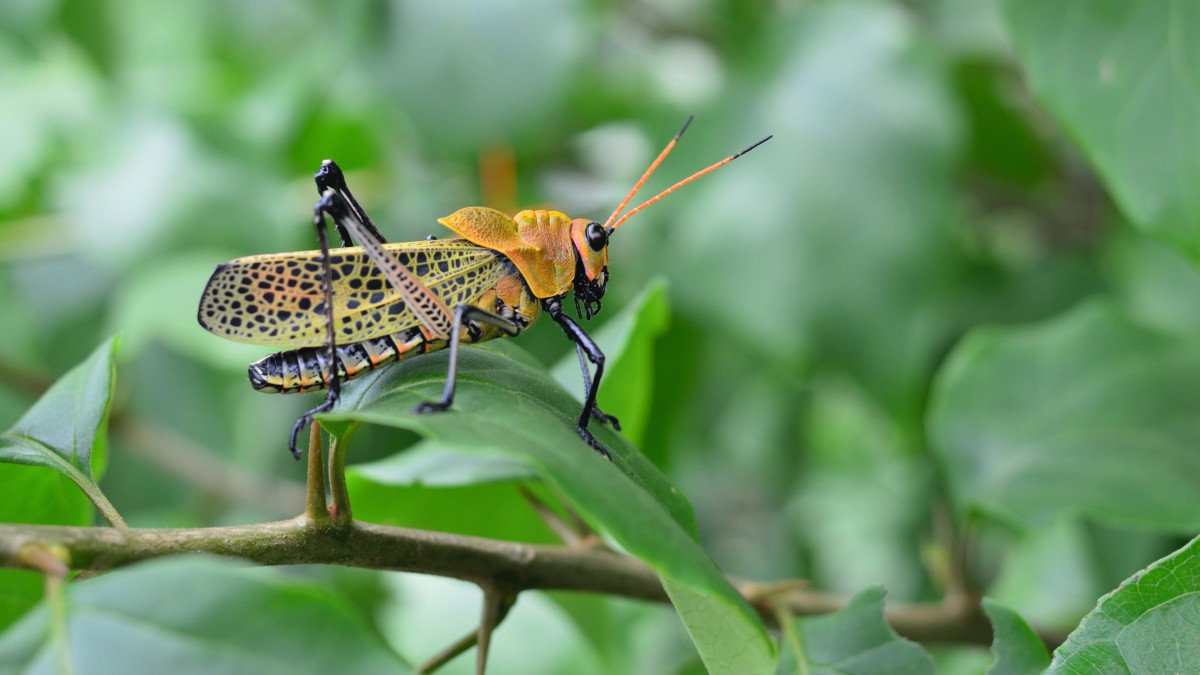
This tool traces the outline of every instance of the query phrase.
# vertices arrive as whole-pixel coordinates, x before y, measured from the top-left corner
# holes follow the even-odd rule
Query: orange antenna
[[[634,215],[679,188],[729,163],[771,139],[774,135],[769,135],[743,150],[699,171],[668,188],[662,192],[631,210],[618,220],[607,230],[609,234]],[[668,148],[674,144],[674,139]]]
[[[650,176],[657,168],[670,152],[693,120],[693,116],[689,115],[682,127],[661,152],[610,216],[604,224],[605,229],[610,231],[609,226],[630,201]]]

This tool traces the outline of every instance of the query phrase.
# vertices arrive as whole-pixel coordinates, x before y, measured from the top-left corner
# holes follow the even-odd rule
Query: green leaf
[[[1200,57],[1193,41],[1200,28],[1200,6],[1187,2],[1128,2],[1124,0],[1070,0],[1066,1],[1014,0],[1004,3],[1006,19],[1033,92],[1071,134],[1097,170],[1125,214],[1135,224],[1173,243],[1194,259],[1200,259],[1200,192],[1194,188],[1200,178],[1200,98],[1196,96]]]
[[[248,568],[233,562],[201,558],[174,558],[135,565],[71,587],[68,598],[66,631],[74,673],[260,673],[409,672],[405,663],[393,653],[348,602],[325,586],[264,568]],[[49,635],[49,612],[43,606],[0,637],[0,673],[57,673]]]
[[[524,465],[565,498],[592,527],[608,535],[629,553],[644,560],[659,574],[674,598],[682,598],[677,608],[705,663],[714,672],[746,673],[767,672],[774,666],[774,649],[757,614],[733,588],[700,547],[691,508],[679,491],[622,436],[598,424],[591,425],[595,435],[614,454],[611,463],[583,443],[574,429],[580,405],[543,371],[494,350],[464,347],[459,362],[459,385],[453,410],[438,414],[415,415],[410,411],[418,402],[437,399],[445,379],[446,352],[409,360],[356,381],[345,389],[338,409],[320,418],[331,431],[342,436],[360,422],[410,429],[456,452],[487,456],[502,455]]]
[[[657,277],[615,317],[606,323],[592,336],[606,356],[606,369],[598,394],[598,401],[605,412],[617,416],[622,426],[622,434],[636,444],[643,442],[650,417],[650,408],[653,391],[653,352],[655,340],[668,328],[669,312],[665,278]],[[583,401],[581,370],[577,354],[572,350],[552,368],[553,377],[567,390],[576,393],[577,399]]]
[[[800,672],[834,675],[912,675],[934,672],[934,663],[930,655],[918,645],[897,635],[885,621],[883,611],[884,590],[877,586],[862,590],[843,609],[827,615],[796,619],[794,625],[801,653],[792,653],[792,658],[802,660],[806,668],[796,668]],[[793,652],[797,645],[793,642]]]
[[[106,424],[111,400],[117,339],[110,338],[93,352],[88,358],[57,381],[12,428],[0,435],[0,462],[52,468],[67,476],[78,486],[109,521],[118,523],[122,520],[100,490],[93,473],[93,457],[102,457],[106,444]]]
[[[1200,672],[1200,623],[1196,618],[1200,613],[1200,538],[1196,538],[1181,549],[1133,575],[1112,592],[1100,599],[1095,610],[1088,614],[1055,654],[1048,673],[1185,673]]]
[[[982,602],[982,606],[992,623],[994,632],[992,651],[995,656],[995,662],[988,668],[987,675],[1036,675],[1044,672],[1050,661],[1045,645],[1019,614],[985,597]]]
[[[938,376],[932,397],[929,425],[934,451],[942,460],[959,508],[986,512],[1023,528],[1045,527],[1059,513],[1089,515],[1113,524],[1160,531],[1193,532],[1200,527],[1200,501],[1195,500],[1195,486],[1200,484],[1200,423],[1200,398],[1192,395],[1200,376],[1200,343],[1172,338],[1135,323],[1107,303],[1089,302],[1054,320],[1031,327],[979,329],[968,335],[957,347]]]

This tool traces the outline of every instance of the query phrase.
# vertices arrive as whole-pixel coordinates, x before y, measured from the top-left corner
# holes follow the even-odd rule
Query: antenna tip
[[[676,134],[671,142],[678,141],[683,134],[692,122],[694,118],[694,115],[689,115],[680,129]]]
[[[747,153],[773,138],[773,133],[756,142],[750,146],[734,155],[730,159],[735,159]]]

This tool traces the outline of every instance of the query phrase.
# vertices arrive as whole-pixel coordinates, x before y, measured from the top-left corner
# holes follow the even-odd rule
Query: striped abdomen
[[[301,393],[328,388],[326,377],[330,371],[328,347],[305,348],[272,354],[250,365],[248,371],[250,382],[255,390],[273,393]],[[340,380],[352,380],[360,374],[412,355],[440,349],[446,344],[439,340],[429,345],[419,328],[411,328],[403,332],[354,343],[336,346],[335,353],[339,363],[338,374]]]

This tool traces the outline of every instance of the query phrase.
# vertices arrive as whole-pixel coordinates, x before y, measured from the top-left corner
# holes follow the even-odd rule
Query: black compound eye
[[[602,226],[599,223],[593,222],[586,227],[585,234],[586,239],[590,247],[597,252],[601,251],[608,243],[608,235]]]

